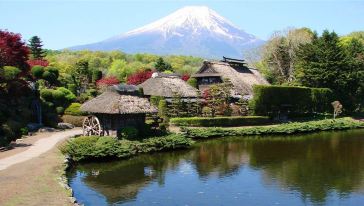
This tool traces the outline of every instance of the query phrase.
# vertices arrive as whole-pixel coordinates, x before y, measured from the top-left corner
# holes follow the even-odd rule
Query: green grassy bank
[[[182,128],[183,134],[173,134],[165,136],[148,138],[140,141],[134,140],[119,140],[113,137],[107,137],[89,136],[73,138],[61,146],[61,151],[68,156],[74,161],[97,160],[111,158],[128,158],[143,153],[148,153],[188,148],[194,144],[193,139],[203,139],[220,137],[235,136],[264,135],[304,133],[331,130],[341,130],[359,128],[364,128],[364,123],[350,118],[341,118],[335,120],[331,119],[315,121],[290,123],[270,126],[261,126],[234,128],[211,127],[193,128]]]
[[[341,130],[359,128],[364,128],[364,122],[361,122],[348,117],[346,118],[340,118],[335,120],[331,119],[315,121],[303,122],[287,123],[278,125],[270,126],[260,126],[240,128],[223,128],[219,127],[207,128],[208,127],[200,128],[181,128],[187,138],[201,139],[218,137],[235,136],[260,135],[284,134],[303,133],[320,131],[333,130]]]

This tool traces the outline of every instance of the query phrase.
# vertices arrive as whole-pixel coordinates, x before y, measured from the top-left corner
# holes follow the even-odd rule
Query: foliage
[[[81,104],[79,103],[71,103],[71,105],[66,108],[64,112],[65,115],[81,116],[85,115],[85,113],[81,111],[80,110]]]
[[[29,50],[25,43],[21,40],[21,35],[6,31],[0,30],[0,68],[4,66],[13,66],[18,68],[22,71],[26,71],[29,67],[27,63],[28,58]]]
[[[251,101],[251,105],[253,110],[256,115],[275,115],[281,111],[288,108],[290,112],[295,113],[300,113],[311,112],[310,109],[312,104],[312,100],[311,89],[306,87],[281,86],[259,85],[255,85],[253,88],[254,92],[254,96]],[[320,104],[321,102],[316,101]]]
[[[193,141],[181,135],[172,134],[174,135],[162,136],[145,139],[141,141],[119,140],[117,138],[111,137],[88,136],[73,138],[60,147],[62,153],[69,155],[74,161],[80,161],[104,158],[126,158],[142,153],[148,153],[167,150],[187,148],[193,144]]]
[[[32,67],[37,66],[47,67],[49,64],[49,62],[47,60],[43,59],[32,59],[27,61],[28,65],[32,68]]]
[[[69,123],[77,127],[82,127],[84,118],[85,118],[85,116],[81,116],[67,115],[63,115],[61,118],[62,122]]]
[[[107,86],[116,85],[120,83],[120,82],[116,77],[110,76],[111,77],[106,77],[101,79],[97,81],[96,80],[96,85],[100,87],[100,86],[102,87],[103,86]]]
[[[332,102],[334,95],[333,97],[333,92],[331,89],[325,88],[309,88],[311,89],[312,101],[312,108],[313,112],[323,113],[332,111],[331,110],[330,103]]]
[[[181,78],[182,80],[187,81],[190,79],[190,75],[188,74],[183,74]]]
[[[187,81],[187,83],[191,86],[195,88],[197,88],[197,79],[195,78],[189,78]]]
[[[142,83],[152,77],[153,72],[151,70],[148,70],[144,71],[139,71],[135,73],[128,76],[127,79],[127,84],[134,85],[138,85]]]
[[[263,116],[246,116],[242,117],[213,117],[215,118],[207,117],[197,117],[175,118],[171,118],[169,122],[178,126],[183,126],[204,127],[225,127],[242,126],[257,125],[261,125],[266,124],[270,122],[270,118]]]
[[[39,79],[43,77],[42,76],[44,72],[44,68],[45,67],[36,65],[31,68],[31,72],[33,76],[34,77]]]
[[[187,137],[199,139],[200,138],[212,138],[217,137],[236,136],[259,135],[287,134],[303,133],[319,131],[330,130],[340,130],[358,128],[364,128],[364,122],[357,121],[350,118],[340,118],[335,120],[331,119],[323,120],[306,122],[292,123],[283,124],[272,126],[261,126],[238,128],[218,128],[220,127],[212,128],[183,128],[183,130],[186,134]]]
[[[364,85],[362,80],[364,77],[364,59],[362,58],[364,54],[364,44],[361,42],[355,39],[350,40],[349,43],[342,45],[338,36],[335,32],[330,32],[325,30],[320,37],[315,35],[312,42],[301,46],[297,55],[297,68],[296,72],[297,82],[304,86],[321,87],[329,88],[334,92],[335,98],[342,102],[349,113],[359,109],[363,102],[364,90]]]
[[[202,96],[205,100],[206,102],[208,107],[211,108],[211,114],[213,118],[216,114],[224,115],[228,115],[227,116],[231,115],[232,110],[230,107],[229,102],[231,98],[231,91],[233,87],[232,82],[228,79],[224,79],[223,83],[219,84],[212,85],[209,89],[205,90]]]
[[[306,28],[301,28],[299,29],[289,29],[285,31],[281,31],[275,32],[265,45],[262,50],[262,61],[253,66],[256,66],[263,71],[270,81],[271,83],[280,84],[293,82],[295,80],[294,73],[296,60],[296,56],[300,45],[310,43],[313,37],[313,33],[310,29]]]
[[[159,57],[156,62],[154,66],[155,68],[158,72],[164,72],[170,70],[170,71],[173,70],[172,66],[170,66],[172,65],[164,61],[165,60],[161,57]]]
[[[43,59],[44,55],[45,57],[45,51],[41,48],[43,47],[41,39],[37,36],[34,36],[30,38],[29,43],[29,47],[32,59]]]
[[[12,66],[4,66],[2,70],[0,70],[1,77],[8,81],[13,80],[17,78],[21,71],[21,70],[16,67]]]
[[[127,139],[131,139],[129,140],[136,139],[138,136],[138,130],[136,128],[132,127],[125,127],[121,129],[120,133],[122,138]]]

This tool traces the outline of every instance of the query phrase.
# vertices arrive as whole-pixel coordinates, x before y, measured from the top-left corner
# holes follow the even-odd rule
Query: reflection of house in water
[[[197,79],[198,88],[202,91],[206,89],[211,85],[221,83],[226,79],[229,79],[233,85],[233,92],[234,96],[238,98],[247,95],[252,95],[253,89],[253,85],[264,85],[269,84],[263,76],[258,71],[254,69],[248,68],[243,60],[234,59],[223,57],[223,61],[204,61],[203,65],[198,72],[191,76]]]

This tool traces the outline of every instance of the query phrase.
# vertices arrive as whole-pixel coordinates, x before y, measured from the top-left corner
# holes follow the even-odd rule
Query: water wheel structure
[[[88,136],[94,135],[101,136],[107,135],[116,136],[120,135],[120,129],[127,127],[133,127],[137,129],[143,129],[145,122],[146,114],[152,114],[157,113],[157,109],[155,106],[151,105],[147,98],[143,98],[141,93],[138,87],[129,85],[117,85],[106,88],[108,89],[100,95],[84,103],[81,107],[81,111],[89,113],[89,115],[83,120],[83,135]]]

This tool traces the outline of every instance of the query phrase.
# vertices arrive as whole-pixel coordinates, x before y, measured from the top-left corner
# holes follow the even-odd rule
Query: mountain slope
[[[134,53],[143,52],[159,54],[175,54],[199,56],[211,58],[225,56],[229,56],[238,58],[242,58],[242,50],[260,45],[264,42],[253,35],[249,34],[233,25],[232,23],[212,10],[207,7],[201,6],[189,6],[181,9],[161,19],[142,27],[97,43],[72,47],[71,50],[80,50],[84,49],[95,50],[121,50],[128,53]]]

